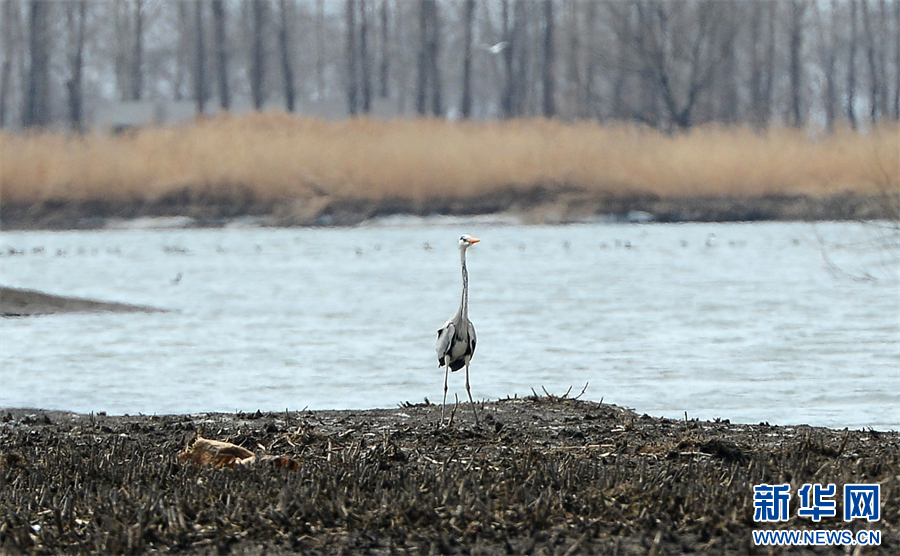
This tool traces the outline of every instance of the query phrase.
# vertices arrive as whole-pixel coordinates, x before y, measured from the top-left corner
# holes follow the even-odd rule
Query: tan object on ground
[[[253,465],[257,463],[270,463],[278,467],[284,467],[296,472],[299,468],[299,463],[295,460],[285,456],[263,455],[258,457],[252,452],[240,446],[227,442],[208,439],[198,436],[192,444],[179,454],[179,459],[188,461],[198,465],[210,464],[218,468],[226,467],[232,469],[236,465]]]

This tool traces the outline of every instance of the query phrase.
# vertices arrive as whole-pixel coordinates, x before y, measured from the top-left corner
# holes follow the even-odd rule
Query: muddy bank
[[[38,203],[5,203],[0,206],[0,225],[4,229],[99,229],[118,221],[145,218],[174,217],[185,218],[193,226],[220,226],[240,218],[253,218],[262,225],[281,226],[311,226],[354,225],[376,217],[402,214],[419,216],[507,214],[525,223],[559,224],[602,220],[679,222],[686,221],[722,222],[772,220],[795,221],[888,219],[896,217],[894,204],[882,196],[868,196],[850,192],[828,195],[689,196],[666,197],[650,194],[613,195],[590,192],[572,187],[537,187],[526,188],[512,187],[466,198],[438,197],[424,199],[396,198],[369,199],[320,196],[297,199],[257,199],[247,190],[228,197],[199,193],[188,190],[172,193],[157,200],[120,200],[51,201]]]
[[[448,428],[436,428],[440,407],[426,403],[379,410],[137,416],[80,415],[32,410],[0,410],[0,488],[0,550],[12,554],[148,553],[165,551],[190,554],[632,554],[771,554],[770,548],[752,545],[751,529],[879,529],[883,544],[862,550],[860,554],[896,554],[900,549],[900,434],[686,420],[656,419],[614,406],[546,396],[488,402],[480,407],[482,426],[475,426],[469,406],[459,405]],[[791,521],[766,525],[753,522],[753,485],[790,483],[794,494],[803,483],[881,483],[881,521],[872,524],[825,517],[818,523],[796,516],[796,495],[791,503]],[[227,469],[199,467],[176,457],[198,435],[231,442],[255,452],[288,456],[300,465],[294,469],[264,465]],[[846,547],[791,548],[794,554],[846,554]]]
[[[164,312],[166,310],[153,307],[114,302],[109,302],[73,297],[55,295],[33,290],[0,286],[0,317],[15,317],[45,315],[61,313],[84,312]]]

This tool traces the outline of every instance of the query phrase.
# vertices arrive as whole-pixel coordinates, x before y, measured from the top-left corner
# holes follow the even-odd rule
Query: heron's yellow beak
[[[472,237],[472,238],[469,239],[469,243],[473,244],[476,243],[480,242],[480,239]]]

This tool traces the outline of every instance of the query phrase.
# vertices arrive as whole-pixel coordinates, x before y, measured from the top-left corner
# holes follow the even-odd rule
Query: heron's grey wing
[[[468,332],[468,336],[470,349],[470,353],[474,354],[475,349],[476,345],[476,334],[474,326],[470,320],[467,328]]]
[[[444,365],[444,358],[449,352],[451,348],[452,340],[455,335],[455,326],[452,322],[448,321],[437,333],[436,351],[439,365]]]

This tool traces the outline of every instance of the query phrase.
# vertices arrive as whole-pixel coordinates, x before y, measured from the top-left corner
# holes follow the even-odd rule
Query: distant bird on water
[[[460,259],[462,272],[462,293],[460,307],[452,318],[445,323],[437,333],[436,352],[439,365],[445,367],[444,395],[441,411],[441,424],[444,418],[449,373],[457,371],[464,366],[466,371],[466,387],[477,425],[478,417],[470,389],[469,372],[469,364],[476,348],[476,334],[474,326],[468,317],[468,275],[466,265],[466,250],[480,240],[466,234],[461,236],[459,240]]]

